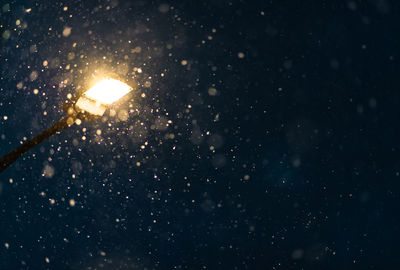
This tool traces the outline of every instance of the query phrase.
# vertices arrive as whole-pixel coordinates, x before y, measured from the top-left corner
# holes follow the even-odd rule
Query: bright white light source
[[[124,96],[132,90],[130,86],[118,80],[108,78],[101,81],[97,83],[82,95],[78,100],[76,104],[78,108],[89,113],[100,116],[104,114],[105,110],[107,109],[107,105],[110,105]]]
[[[101,81],[97,83],[86,92],[85,91],[85,96],[98,102],[108,105],[113,103],[118,100],[131,91],[131,87],[128,85],[118,80],[109,78]]]

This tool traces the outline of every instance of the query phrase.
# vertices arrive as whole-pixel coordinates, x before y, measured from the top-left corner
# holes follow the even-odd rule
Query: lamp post
[[[26,152],[55,134],[73,125],[77,119],[82,120],[92,121],[101,117],[110,105],[120,100],[134,89],[122,81],[111,78],[107,78],[100,81],[88,90],[75,101],[71,105],[67,104],[64,109],[67,113],[67,115],[47,129],[31,139],[27,141],[1,158],[0,159],[0,173],[2,172]]]

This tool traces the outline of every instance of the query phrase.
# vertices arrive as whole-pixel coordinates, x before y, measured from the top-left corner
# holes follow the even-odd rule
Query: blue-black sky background
[[[0,156],[5,154],[60,119],[65,114],[59,107],[70,96],[89,87],[95,74],[107,73],[139,82],[129,101],[107,112],[102,119],[73,126],[45,142],[26,154],[0,175],[0,269],[396,269],[400,267],[399,250],[400,173],[399,152],[399,70],[400,26],[397,2],[388,0],[349,1],[143,1],[134,0],[86,1],[0,1],[1,69],[0,78]]]

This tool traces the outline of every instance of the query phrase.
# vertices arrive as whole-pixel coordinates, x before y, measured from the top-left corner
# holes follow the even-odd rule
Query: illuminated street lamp
[[[122,81],[111,78],[107,78],[98,82],[82,95],[77,97],[77,100],[69,104],[65,104],[64,109],[68,115],[64,117],[56,123],[47,129],[4,156],[0,160],[0,173],[3,171],[14,162],[23,154],[58,132],[71,126],[77,121],[83,120],[92,121],[101,117],[110,105],[119,101],[130,92],[134,89],[132,87]]]

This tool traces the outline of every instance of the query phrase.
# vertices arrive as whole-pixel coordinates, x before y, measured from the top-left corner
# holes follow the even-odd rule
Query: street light
[[[3,171],[14,162],[23,154],[58,132],[71,126],[78,120],[83,120],[92,121],[101,117],[109,106],[119,101],[130,92],[134,89],[134,88],[119,80],[111,78],[105,78],[95,84],[84,93],[73,100],[70,105],[69,103],[64,104],[63,108],[67,113],[67,115],[47,129],[28,141],[24,143],[1,158],[0,159],[0,173]]]

